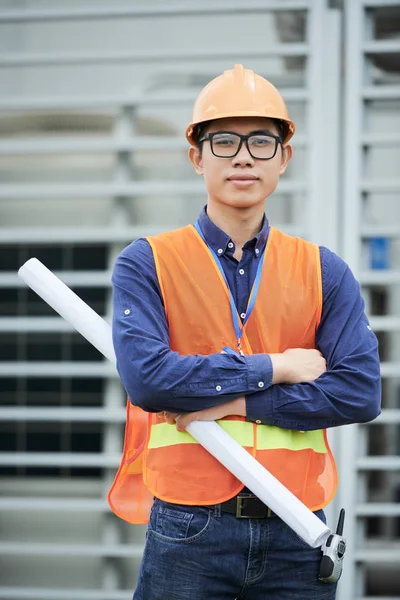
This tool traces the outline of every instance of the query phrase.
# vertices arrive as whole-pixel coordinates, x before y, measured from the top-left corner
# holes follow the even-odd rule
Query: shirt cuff
[[[270,425],[274,425],[273,412],[272,392],[271,388],[266,390],[246,395],[245,399],[246,403],[246,420],[259,424]]]
[[[244,358],[248,368],[248,378],[249,390],[254,391],[252,392],[261,391],[267,389],[272,386],[273,371],[272,362],[270,356],[267,354],[255,354],[253,355],[245,355]]]

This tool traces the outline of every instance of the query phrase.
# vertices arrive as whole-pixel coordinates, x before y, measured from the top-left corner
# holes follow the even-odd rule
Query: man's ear
[[[195,170],[198,175],[203,175],[202,157],[201,157],[199,148],[198,147],[190,146],[188,153],[189,158]]]
[[[282,149],[281,165],[280,170],[280,175],[282,175],[286,170],[288,164],[292,157],[292,147],[289,145],[285,145]]]

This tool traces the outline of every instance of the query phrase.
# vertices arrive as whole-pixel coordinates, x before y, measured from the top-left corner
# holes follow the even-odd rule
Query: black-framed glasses
[[[270,160],[275,156],[279,144],[283,145],[281,137],[271,134],[263,132],[253,132],[248,135],[241,135],[237,133],[228,131],[219,131],[207,134],[200,139],[199,143],[209,140],[211,151],[214,156],[222,158],[233,158],[238,154],[244,142],[249,153],[254,159],[263,160]]]

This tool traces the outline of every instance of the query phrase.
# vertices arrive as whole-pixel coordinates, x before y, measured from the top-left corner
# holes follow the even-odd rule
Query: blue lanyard
[[[237,340],[237,347],[240,354],[243,354],[241,347],[241,341],[243,334],[244,328],[251,314],[255,304],[261,279],[261,275],[265,252],[263,251],[258,264],[256,275],[250,295],[248,303],[245,317],[242,322],[239,317],[235,302],[224,271],[221,263],[217,255],[207,241],[197,220],[195,226],[195,227],[207,246],[224,280],[228,290],[231,308],[232,319]]]

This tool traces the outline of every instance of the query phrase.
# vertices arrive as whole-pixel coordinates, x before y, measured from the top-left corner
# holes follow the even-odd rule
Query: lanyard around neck
[[[198,221],[196,221],[195,228],[207,246],[225,282],[229,295],[233,325],[234,327],[237,340],[237,348],[241,355],[243,353],[241,347],[241,341],[243,334],[244,328],[253,310],[256,300],[261,279],[261,275],[265,252],[263,251],[260,257],[255,278],[248,302],[245,318],[241,322],[237,309],[230,287],[221,263],[217,255],[206,239]]]

